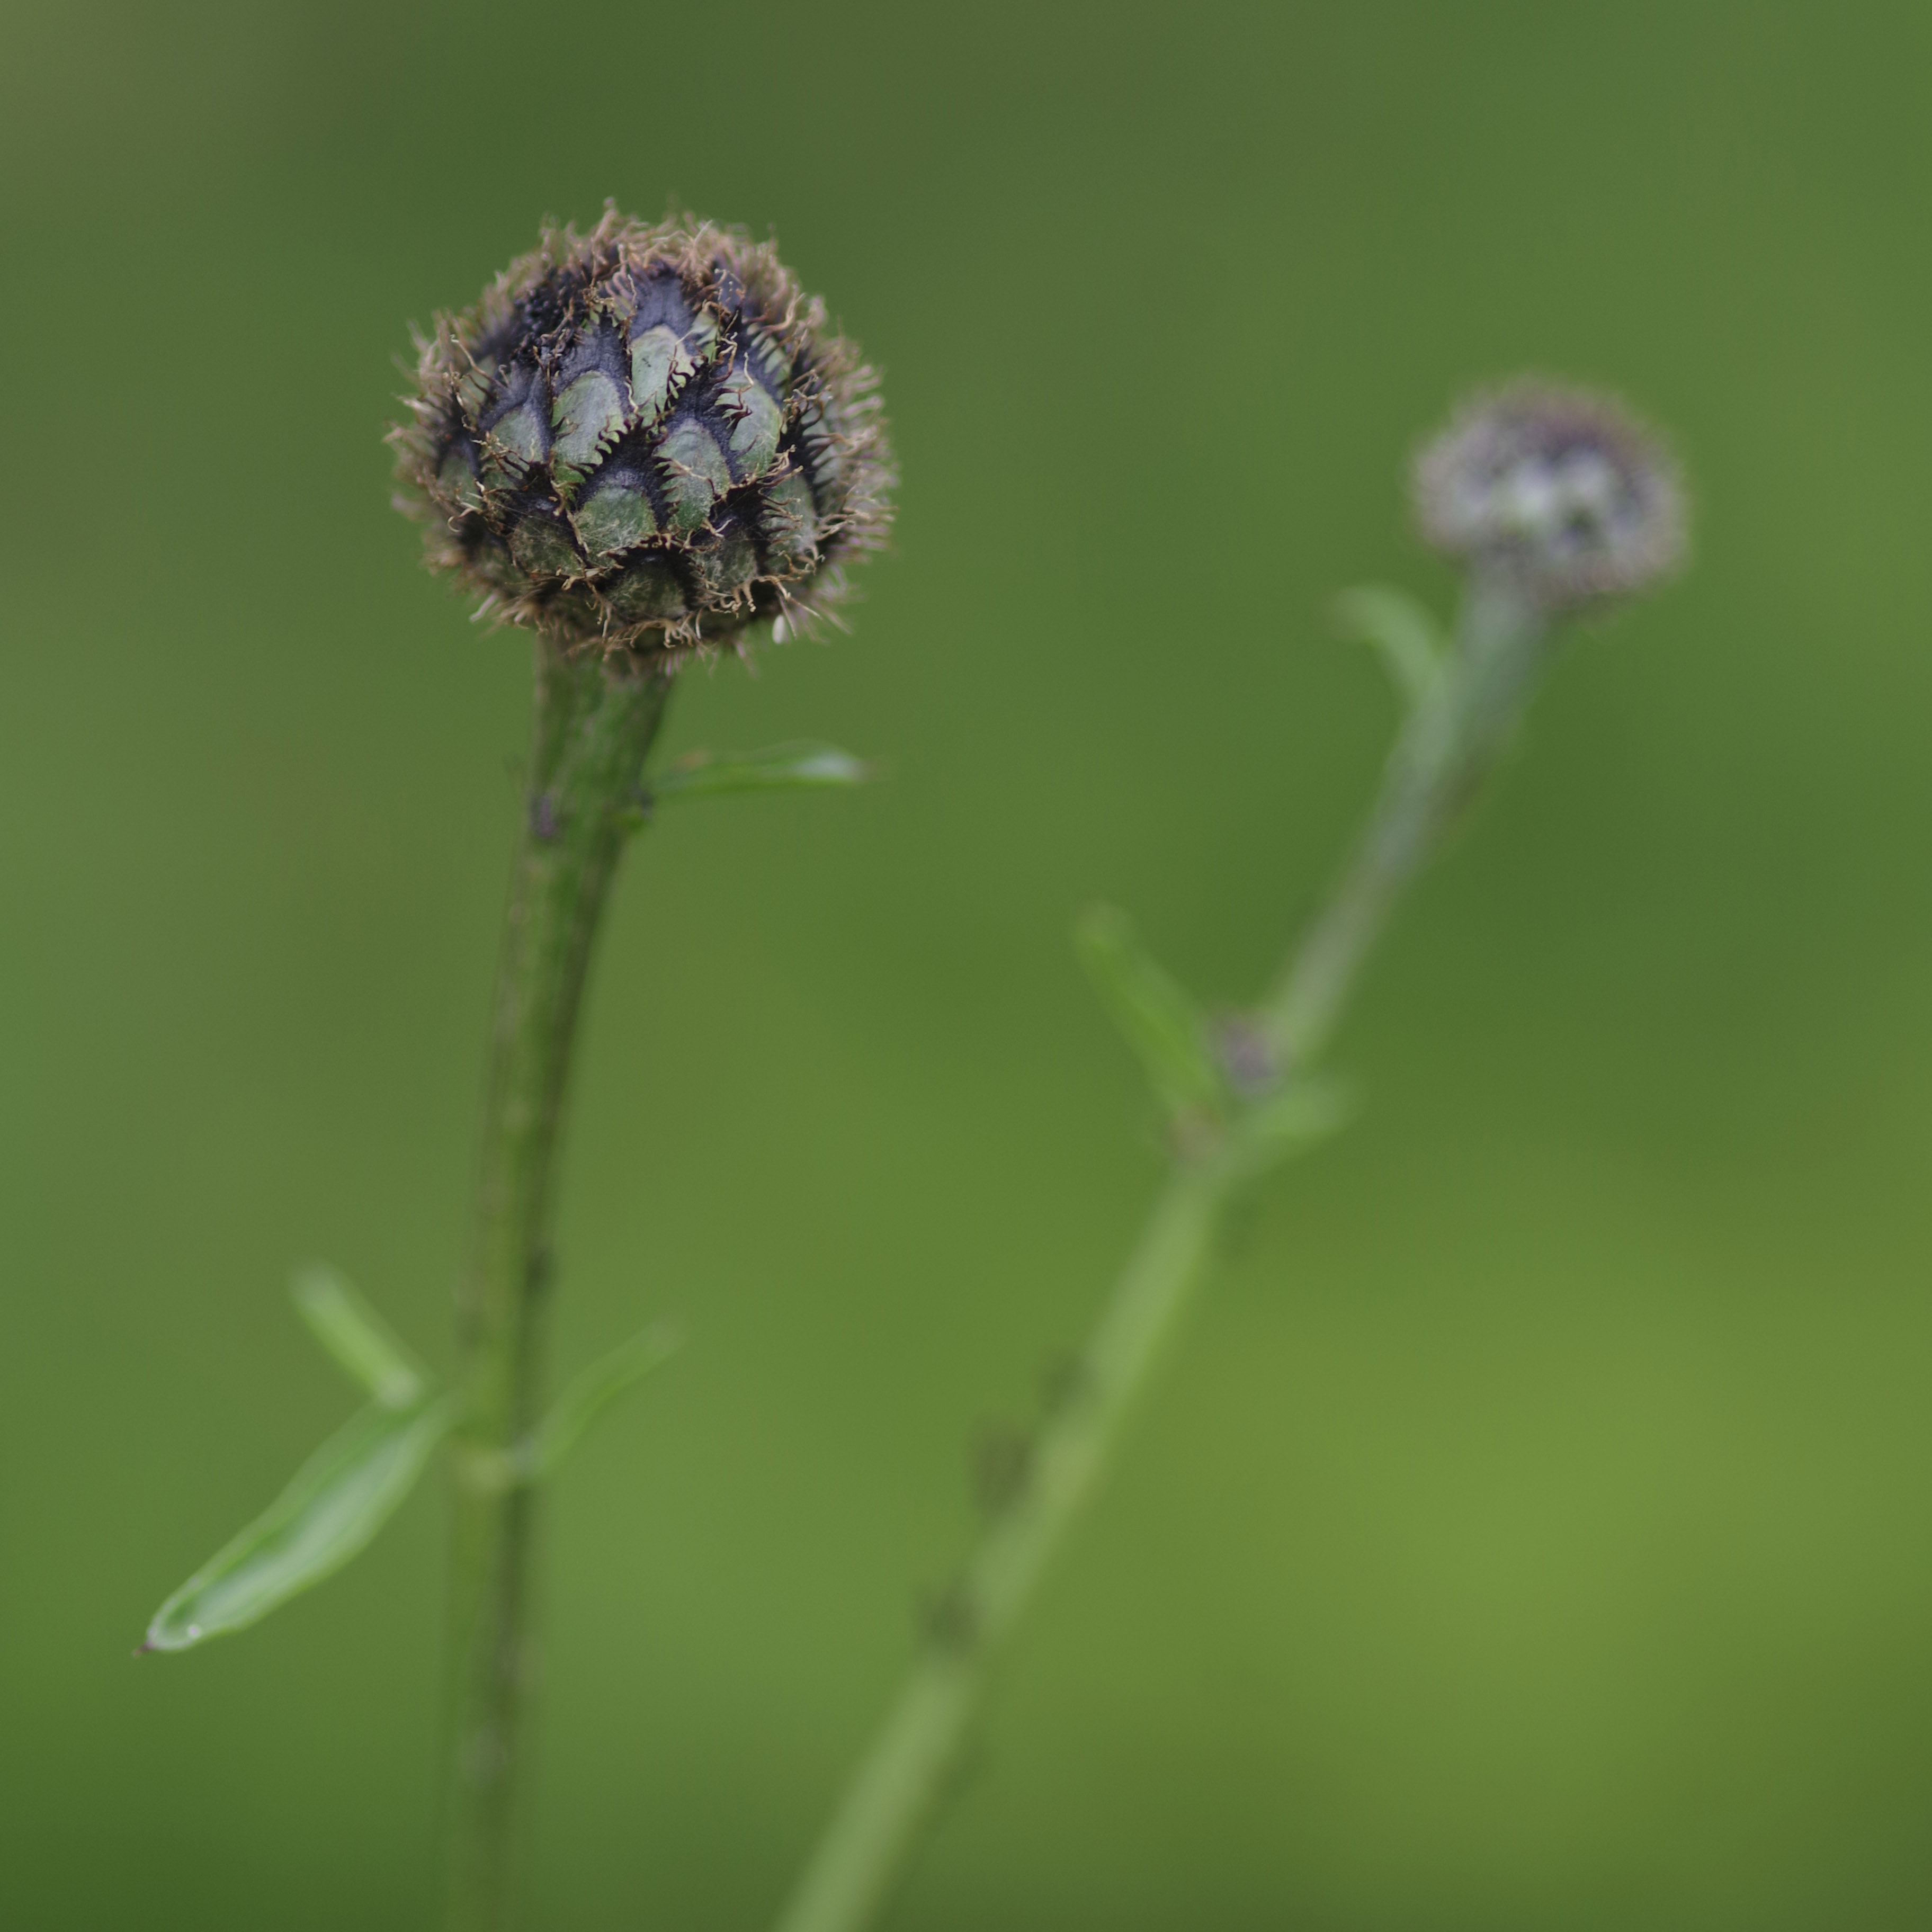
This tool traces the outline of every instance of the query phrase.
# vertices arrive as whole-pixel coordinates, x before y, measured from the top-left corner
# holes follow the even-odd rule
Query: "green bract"
[[[872,373],[827,324],[823,302],[803,294],[770,245],[692,221],[645,225],[610,211],[588,236],[553,230],[467,311],[440,316],[420,350],[411,422],[394,430],[405,507],[423,518],[430,566],[456,571],[494,611],[568,644],[670,652],[732,640],[756,620],[795,626],[843,593],[842,560],[879,542],[887,521],[891,464]]]

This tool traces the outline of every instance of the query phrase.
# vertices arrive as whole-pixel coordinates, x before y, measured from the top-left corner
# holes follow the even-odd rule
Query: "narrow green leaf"
[[[1166,1101],[1171,1107],[1220,1108],[1227,1097],[1222,1073],[1212,1051],[1208,1028],[1196,1006],[1184,990],[1144,951],[1126,916],[1110,906],[1095,906],[1082,914],[1076,927],[1076,941],[1082,962],[1101,998]]]
[[[178,1651],[251,1624],[296,1594],[317,1583],[358,1553],[405,1497],[455,1415],[454,1400],[448,1398],[400,1412],[376,1402],[364,1407],[312,1456],[275,1501],[161,1606],[148,1628],[143,1650]]]
[[[326,1264],[313,1264],[298,1271],[291,1284],[291,1294],[301,1316],[322,1345],[350,1376],[383,1407],[396,1410],[405,1409],[420,1401],[432,1384],[429,1373],[352,1286]]]
[[[676,1351],[682,1338],[670,1324],[656,1324],[616,1348],[572,1379],[524,1447],[519,1473],[525,1480],[542,1480],[556,1472],[592,1421],[617,1398]]]
[[[1310,1076],[1291,1082],[1258,1102],[1240,1117],[1231,1140],[1238,1159],[1249,1172],[1258,1172],[1304,1150],[1342,1128],[1359,1110],[1359,1097],[1348,1082],[1320,1076]]]
[[[787,788],[850,786],[866,781],[870,768],[846,752],[830,745],[801,742],[747,754],[688,753],[647,781],[646,788],[654,800]]]
[[[1447,644],[1432,613],[1405,592],[1388,586],[1369,586],[1346,592],[1336,599],[1333,608],[1336,622],[1346,638],[1370,644],[1377,651],[1405,704],[1414,706],[1435,686],[1446,653]]]

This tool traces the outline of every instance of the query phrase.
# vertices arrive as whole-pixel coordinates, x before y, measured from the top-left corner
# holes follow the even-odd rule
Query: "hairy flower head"
[[[1544,606],[1556,610],[1636,590],[1666,573],[1680,560],[1685,542],[1682,493],[1674,465],[1657,437],[1609,397],[1526,380],[1474,399],[1417,458],[1413,495],[1424,536],[1435,547],[1487,575],[1505,579]]]
[[[551,230],[466,310],[440,316],[419,350],[410,420],[394,430],[402,507],[422,520],[429,566],[454,572],[496,613],[569,645],[670,653],[739,640],[751,622],[804,623],[845,592],[842,562],[879,543],[890,519],[890,456],[872,373],[828,324],[823,302],[803,294],[771,246],[691,219],[646,225],[610,211],[589,235]]]

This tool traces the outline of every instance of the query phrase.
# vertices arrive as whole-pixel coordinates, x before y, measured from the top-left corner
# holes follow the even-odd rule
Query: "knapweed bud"
[[[1526,380],[1474,399],[1417,458],[1413,489],[1421,531],[1432,545],[1552,610],[1636,590],[1666,572],[1680,560],[1685,538],[1682,494],[1675,467],[1658,440],[1611,398]]]
[[[553,230],[469,310],[440,316],[420,351],[410,422],[394,430],[403,507],[423,519],[429,566],[455,571],[491,610],[571,646],[673,652],[732,641],[761,619],[796,626],[844,593],[843,561],[879,542],[888,521],[891,462],[872,374],[827,324],[824,303],[802,293],[770,245],[690,220],[648,226],[610,211],[588,236]]]

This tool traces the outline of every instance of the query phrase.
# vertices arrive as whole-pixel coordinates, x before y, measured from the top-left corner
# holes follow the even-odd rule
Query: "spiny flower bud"
[[[393,430],[404,508],[422,518],[430,567],[455,571],[492,610],[565,644],[672,652],[733,640],[758,620],[796,627],[844,593],[842,560],[879,544],[888,522],[891,460],[872,372],[828,326],[822,301],[804,296],[770,245],[691,220],[647,226],[610,210],[588,236],[550,230],[468,310],[440,316],[419,352],[411,421]]]
[[[1502,579],[1546,608],[1558,609],[1638,590],[1678,562],[1685,544],[1682,495],[1674,466],[1657,438],[1610,398],[1581,391],[1523,380],[1473,400],[1419,454],[1414,471],[1414,498],[1424,538],[1483,574]]]

